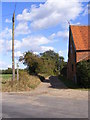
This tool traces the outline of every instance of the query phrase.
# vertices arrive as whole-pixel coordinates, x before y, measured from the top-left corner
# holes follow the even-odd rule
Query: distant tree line
[[[0,74],[12,74],[12,68],[7,68],[9,69],[1,70],[0,69]],[[15,68],[15,74],[17,74],[17,70]],[[20,71],[22,70],[24,69],[20,69]]]
[[[0,71],[0,75],[1,73],[4,74],[12,74],[12,68],[7,68],[9,69],[1,70]]]

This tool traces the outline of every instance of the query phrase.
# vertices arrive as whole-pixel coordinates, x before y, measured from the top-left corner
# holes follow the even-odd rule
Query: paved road
[[[26,92],[20,93],[3,93],[2,102],[2,106],[3,118],[88,118],[88,93],[87,91],[75,90],[67,89],[65,85],[57,79],[58,78],[53,76],[51,77],[40,84],[40,86],[33,91],[25,93]]]

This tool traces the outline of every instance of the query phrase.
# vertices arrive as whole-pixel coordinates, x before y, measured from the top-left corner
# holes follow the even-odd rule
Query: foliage
[[[61,55],[60,57],[60,72],[62,70],[65,64],[64,59]]]
[[[77,81],[78,83],[81,87],[90,88],[90,61],[82,61],[78,63],[77,66]]]
[[[30,74],[34,74],[32,73],[37,74],[38,73],[40,69],[40,65],[42,61],[41,60],[38,56],[29,51],[25,53],[24,56],[20,57],[19,61],[23,61],[23,64],[28,66],[27,67],[27,68]]]
[[[60,63],[59,54],[54,52],[55,51],[50,50],[48,51],[47,51],[41,54],[41,58],[43,61],[43,68],[42,73],[45,73],[53,75],[59,74],[60,70]]]
[[[61,68],[61,73],[63,76],[67,76],[67,64],[66,62],[63,66],[62,70]]]
[[[59,57],[59,54],[54,52],[55,51],[50,50],[48,51],[47,51],[43,53],[40,54],[40,56],[33,54],[34,53],[29,51],[24,54],[24,56],[20,57],[19,61],[23,61],[23,64],[27,66],[27,70],[28,70],[30,74],[36,74],[34,75],[40,74],[55,75],[61,74],[60,73],[60,69],[63,65],[64,63],[64,59],[63,57]]]

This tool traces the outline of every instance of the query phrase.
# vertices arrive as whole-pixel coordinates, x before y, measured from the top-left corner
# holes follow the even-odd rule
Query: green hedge
[[[79,86],[86,88],[90,88],[90,60],[86,61],[82,61],[78,63],[77,64],[77,71],[76,69],[77,73],[77,82]]]

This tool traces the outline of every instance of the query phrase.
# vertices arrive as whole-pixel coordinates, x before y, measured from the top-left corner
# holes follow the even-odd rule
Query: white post
[[[19,66],[17,62],[17,82],[19,79]]]

